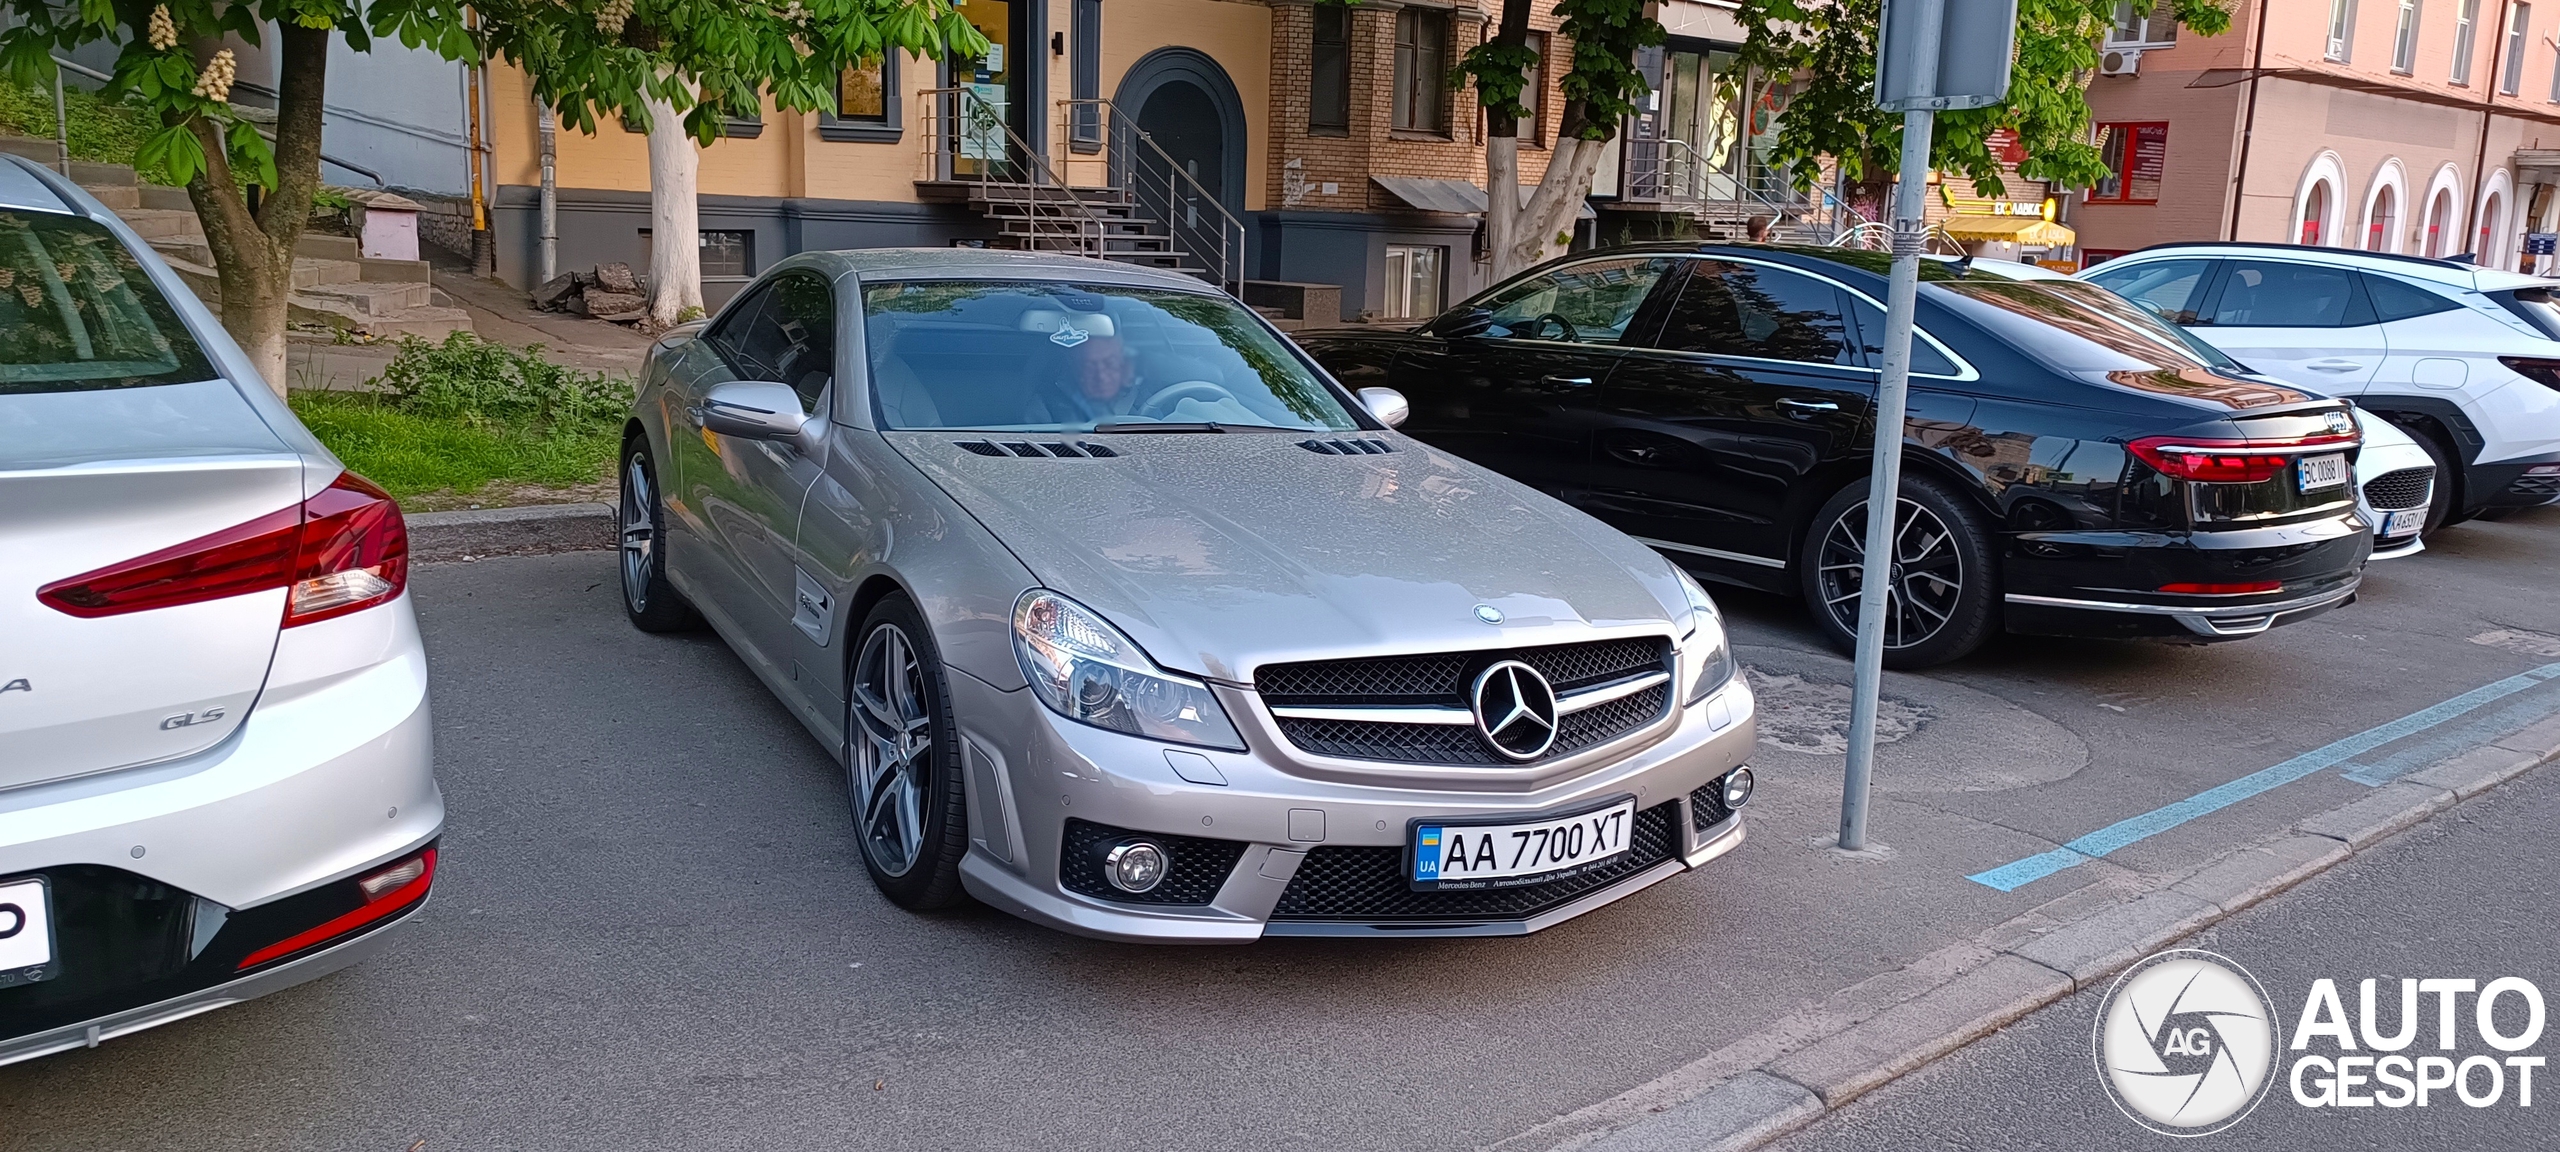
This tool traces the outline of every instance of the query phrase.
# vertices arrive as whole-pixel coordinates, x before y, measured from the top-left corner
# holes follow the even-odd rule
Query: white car
[[[2550,281],[2443,260],[2286,245],[2201,243],[2161,246],[2107,261],[2079,276],[2143,303],[2262,374],[2353,402],[2407,430],[2438,466],[2426,532],[2470,517],[2560,501],[2560,305]]]
[[[296,420],[206,309],[132,231],[74,185],[25,160],[0,155],[0,303],[0,1065],[109,1039],[307,981],[373,953],[426,901],[444,809],[431,767],[426,665],[406,587],[408,542],[397,504],[335,459]]]
[[[2432,457],[2413,439],[2389,421],[2359,408],[2354,415],[2364,441],[2353,466],[2359,513],[2371,527],[2375,540],[2370,559],[2387,559],[2408,556],[2424,550],[2423,531],[2436,481],[2436,470]]]

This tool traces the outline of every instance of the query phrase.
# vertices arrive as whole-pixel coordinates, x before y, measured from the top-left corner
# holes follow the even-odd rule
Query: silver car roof
[[[814,263],[834,264],[867,281],[908,278],[1068,280],[1135,287],[1154,287],[1202,293],[1215,293],[1214,287],[1195,277],[1175,272],[1068,254],[987,249],[914,247],[843,250],[803,254],[818,258]]]
[[[2552,287],[2554,282],[2539,277],[2427,258],[2275,243],[2264,244],[2211,242],[2195,244],[2164,244],[2140,250],[2120,259],[2138,259],[2255,256],[2336,266],[2479,291],[2497,291],[2527,287]],[[2082,278],[2115,262],[2108,260],[2078,274]]]

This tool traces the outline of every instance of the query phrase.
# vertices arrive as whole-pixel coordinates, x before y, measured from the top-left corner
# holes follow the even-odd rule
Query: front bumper
[[[0,988],[0,1064],[167,1022],[320,975],[379,947],[383,929],[412,915],[424,894],[357,930],[243,967],[262,950],[343,916],[365,899],[353,878],[430,846],[443,825],[443,801],[432,772],[425,662],[407,598],[390,606],[291,630],[280,640],[266,688],[247,721],[219,746],[182,760],[0,791],[0,879],[44,875],[53,891],[57,972],[50,979]]]
[[[2352,601],[2373,546],[2371,531],[2355,511],[2292,524],[2179,533],[2091,532],[2018,534],[2006,567],[2005,624],[2012,632],[2089,637],[2172,637],[2205,641],[2241,639],[2315,616]],[[2239,595],[2168,593],[2156,590],[2177,583],[2218,584],[2280,580],[2279,591]]]
[[[1395,767],[1314,763],[1285,742],[1249,693],[1221,690],[1251,752],[1202,751],[1225,785],[1196,783],[1175,772],[1163,744],[1077,724],[1053,715],[1025,690],[1002,692],[963,674],[951,678],[968,780],[971,845],[961,867],[965,886],[984,903],[1048,926],[1098,938],[1165,943],[1242,943],[1270,935],[1517,935],[1552,926],[1715,858],[1743,842],[1740,814],[1692,809],[1690,795],[1745,763],[1756,737],[1751,692],[1739,673],[1717,692],[1648,729],[1510,785],[1394,778]],[[1626,860],[1570,881],[1510,890],[1506,901],[1403,901],[1392,907],[1310,892],[1321,874],[1379,890],[1378,865],[1391,855],[1399,869],[1411,820],[1476,817],[1535,818],[1628,795],[1636,797],[1640,831]],[[1078,891],[1061,866],[1074,829],[1069,822],[1200,844],[1217,854],[1192,903],[1144,903]]]

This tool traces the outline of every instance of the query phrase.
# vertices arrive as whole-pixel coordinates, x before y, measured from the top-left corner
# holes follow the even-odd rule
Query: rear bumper
[[[2373,546],[2370,530],[2355,512],[2296,524],[2187,533],[2081,533],[2040,535],[2017,542],[2006,571],[2005,620],[2010,631],[2039,634],[2106,637],[2175,637],[2208,641],[2239,639],[2309,618],[2352,601]],[[2157,590],[2177,583],[2224,584],[2280,580],[2279,591],[2233,595],[2169,593]]]
[[[2465,478],[2470,507],[2474,509],[2498,507],[2536,507],[2560,502],[2560,454],[2470,465]]]
[[[442,829],[443,801],[433,775],[425,661],[406,597],[389,606],[289,631],[280,642],[266,688],[247,721],[217,747],[181,760],[0,792],[0,880],[40,874],[51,883],[57,972],[49,979],[0,988],[0,1063],[58,1050],[67,1034],[81,1043],[146,1027],[308,979],[356,957],[320,965],[413,913],[424,892],[357,928],[267,960],[257,953],[339,919],[366,902],[354,878],[428,847]]]

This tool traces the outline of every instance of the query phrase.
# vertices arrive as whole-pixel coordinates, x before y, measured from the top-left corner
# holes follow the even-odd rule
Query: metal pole
[[[72,170],[71,152],[68,141],[67,108],[61,70],[57,67],[54,77],[54,99],[57,110],[57,127],[58,163],[61,174],[67,179],[71,178]]]
[[[1893,237],[1882,370],[1875,414],[1873,455],[1854,668],[1852,709],[1838,846],[1847,851],[1865,850],[1869,793],[1873,767],[1885,621],[1894,575],[1899,483],[1919,261],[1924,236],[1926,182],[1934,124],[1934,111],[1916,108],[1905,112],[1902,150],[1892,211]],[[1934,16],[1917,22],[1921,40],[1914,57],[1922,63],[1918,91],[1935,91],[1941,21]]]

